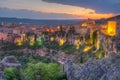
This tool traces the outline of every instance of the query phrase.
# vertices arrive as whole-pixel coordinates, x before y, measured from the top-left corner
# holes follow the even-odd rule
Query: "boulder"
[[[4,68],[9,68],[13,67],[19,69],[21,68],[21,64],[19,62],[16,58],[17,57],[12,56],[8,56],[4,58],[3,58],[1,62],[1,64],[2,64]]]

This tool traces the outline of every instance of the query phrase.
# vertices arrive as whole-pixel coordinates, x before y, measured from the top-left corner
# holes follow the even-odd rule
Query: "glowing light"
[[[116,22],[114,21],[109,21],[108,23],[108,27],[107,32],[109,36],[115,36],[116,34]]]
[[[51,33],[54,33],[56,31],[53,29],[51,29]]]
[[[33,30],[36,30],[36,28],[34,27],[30,28]]]
[[[49,32],[50,32],[50,30],[48,28],[44,31]]]
[[[22,41],[20,37],[18,38],[17,39],[16,37],[15,42],[17,46],[22,46]]]
[[[58,31],[60,30],[60,26],[57,27]]]
[[[59,41],[59,46],[62,46],[66,41],[66,39],[62,38],[60,38]]]
[[[29,44],[30,46],[34,46],[35,44],[35,42],[30,42]]]
[[[43,41],[38,41],[37,43],[40,48],[43,44]]]
[[[43,44],[44,35],[39,35],[37,38],[37,44],[40,48]]]
[[[54,37],[50,37],[50,41],[54,41]]]
[[[90,46],[86,46],[83,51],[86,52],[90,50],[92,48]]]
[[[96,45],[97,49],[97,51],[100,47],[100,40],[98,40]]]
[[[29,44],[30,46],[34,46],[35,44],[35,39],[34,35],[30,35],[32,36],[29,36],[30,41]]]
[[[74,41],[74,46],[75,44],[77,50],[78,49],[80,48],[80,44],[81,44],[79,39],[78,39]]]
[[[85,27],[87,26],[87,23],[81,23],[83,24],[80,26]]]
[[[22,46],[22,42],[18,42],[17,45],[18,46]]]

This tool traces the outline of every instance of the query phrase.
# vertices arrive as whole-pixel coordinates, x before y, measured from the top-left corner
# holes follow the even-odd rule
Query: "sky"
[[[0,0],[0,17],[15,17],[22,18],[39,19],[85,19],[90,18],[95,19],[104,18],[108,18],[112,16],[118,15],[120,12],[120,0]]]

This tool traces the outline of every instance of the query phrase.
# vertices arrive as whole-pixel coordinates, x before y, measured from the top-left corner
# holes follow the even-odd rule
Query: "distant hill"
[[[109,21],[120,21],[120,15],[116,15],[118,16],[115,16],[105,19],[104,18],[102,19],[95,20],[97,24],[105,24]]]
[[[116,20],[116,21],[120,20],[120,15],[116,15],[118,16],[113,16],[113,17],[106,19],[109,20]]]
[[[80,19],[76,20],[43,20],[31,19],[17,18],[10,18],[4,17],[0,17],[0,24],[2,22],[6,23],[10,23],[15,22],[19,24],[20,23],[21,25],[21,23],[25,25],[53,25],[66,24],[74,24],[82,21],[84,20],[78,20]]]

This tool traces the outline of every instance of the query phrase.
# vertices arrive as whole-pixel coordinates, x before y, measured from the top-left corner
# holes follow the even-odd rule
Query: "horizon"
[[[8,17],[0,17],[0,21],[1,25],[3,23],[10,23],[10,24],[14,22],[18,24],[21,24],[22,22],[22,25],[28,25],[29,26],[34,25],[32,26],[37,25],[35,26],[41,25],[45,25],[49,26],[47,25],[51,26],[55,25],[53,26],[57,25],[68,24],[74,24],[85,21],[86,20],[80,19],[36,19],[22,18]]]
[[[87,20],[85,19],[39,19],[29,18],[25,18],[13,17],[0,17],[0,18],[4,18],[13,19],[22,19],[20,20],[24,19],[28,20],[26,19],[31,20]]]
[[[92,18],[81,19],[75,18],[71,19],[73,18],[69,19],[64,18],[62,19],[54,19],[56,18],[50,19],[49,18],[47,19],[48,18],[44,19],[36,18],[32,18],[20,17],[11,17],[13,16],[9,17],[4,16],[6,17],[2,16],[0,16],[0,18],[4,18],[13,19],[24,19],[28,20],[26,19],[33,20],[83,20],[92,19]],[[120,14],[119,14],[106,18],[93,19],[94,20],[106,19],[114,17],[119,16]]]

